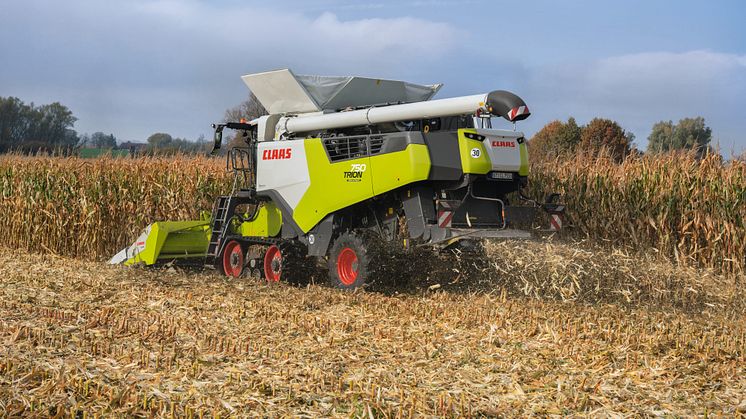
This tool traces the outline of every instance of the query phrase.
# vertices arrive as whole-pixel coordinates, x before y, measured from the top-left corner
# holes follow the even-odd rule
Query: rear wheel
[[[349,232],[344,232],[336,239],[329,254],[329,277],[330,285],[337,288],[350,290],[358,288],[370,283],[375,279],[375,275],[378,267],[376,259],[379,255],[377,239],[366,235]]]
[[[241,243],[235,240],[232,240],[227,243],[223,251],[222,262],[222,270],[226,276],[237,278],[243,274],[245,255]]]

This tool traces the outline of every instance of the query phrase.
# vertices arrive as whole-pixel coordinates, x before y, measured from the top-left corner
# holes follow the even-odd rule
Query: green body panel
[[[210,231],[208,219],[197,221],[168,221],[152,223],[149,227],[150,231],[145,240],[145,248],[133,257],[124,262],[125,266],[140,263],[151,265],[160,259],[178,259],[194,257],[205,257],[209,241]]]
[[[369,198],[373,196],[373,190],[370,167],[370,158],[366,157],[330,163],[320,138],[306,140],[304,144],[310,179],[310,185],[293,211],[293,218],[297,224],[306,233],[328,214]]]
[[[373,183],[373,193],[376,195],[389,191],[410,183],[427,179],[429,174],[431,163],[427,146],[423,144],[409,144],[406,149],[401,151],[390,153],[375,155],[370,158],[370,167]]]
[[[519,176],[529,176],[529,165],[527,145],[525,141],[523,142],[519,144],[520,158],[520,163]]]
[[[487,174],[492,168],[492,164],[484,144],[480,141],[469,139],[464,136],[465,132],[476,133],[476,130],[470,129],[459,129],[458,133],[459,151],[461,159],[462,169],[463,173],[476,174]],[[478,157],[472,157],[472,149],[478,149],[480,152]]]
[[[410,183],[427,179],[430,171],[430,160],[427,146],[423,144],[408,144],[405,150],[331,163],[328,158],[320,139],[310,139],[305,141],[305,148],[310,180],[310,185],[293,212],[293,218],[303,231],[307,232],[330,213]]]
[[[253,220],[241,223],[239,231],[242,236],[249,237],[273,237],[278,235],[281,229],[282,221],[282,216],[280,211],[273,202],[268,202],[261,205],[257,211],[257,213]]]

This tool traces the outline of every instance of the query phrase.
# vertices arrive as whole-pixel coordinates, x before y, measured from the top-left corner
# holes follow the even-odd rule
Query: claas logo
[[[286,148],[282,149],[267,149],[263,150],[262,156],[262,160],[290,159],[292,150],[291,148]]]
[[[515,143],[511,141],[492,141],[491,143],[492,147],[515,147]]]

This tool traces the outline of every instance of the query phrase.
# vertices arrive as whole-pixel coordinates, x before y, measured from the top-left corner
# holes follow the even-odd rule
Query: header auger
[[[526,199],[521,190],[527,185],[528,157],[524,136],[519,131],[492,129],[492,117],[502,117],[513,124],[530,116],[528,107],[517,95],[504,91],[430,101],[441,85],[418,85],[399,81],[349,77],[296,76],[286,69],[244,76],[243,80],[270,114],[248,122],[216,123],[214,152],[221,147],[223,129],[240,130],[247,146],[229,149],[227,161],[235,176],[232,191],[217,198],[211,213],[200,221],[157,222],[148,227],[133,245],[117,254],[110,263],[149,264],[176,259],[192,259],[236,278],[249,269],[270,281],[303,280],[322,257],[328,267],[330,284],[350,290],[370,282],[387,262],[392,249],[419,246],[447,247],[460,241],[496,238],[530,238],[532,233],[513,227],[531,219],[539,207],[559,217],[564,207],[551,201],[541,205]],[[509,202],[509,195],[533,205],[515,206]]]

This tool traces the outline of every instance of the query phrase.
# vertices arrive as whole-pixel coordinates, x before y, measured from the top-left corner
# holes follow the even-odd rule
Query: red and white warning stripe
[[[452,202],[445,200],[438,200],[438,223],[439,227],[444,228],[451,228],[452,221],[456,206]]]
[[[529,110],[527,106],[523,106],[515,107],[509,111],[507,116],[510,121],[513,121],[518,117],[525,114],[529,114]]]
[[[451,226],[454,213],[453,211],[445,210],[439,210],[438,213],[438,224],[440,228],[450,228]]]
[[[562,226],[562,219],[560,214],[550,214],[550,230],[553,231],[557,231],[561,230]]]

